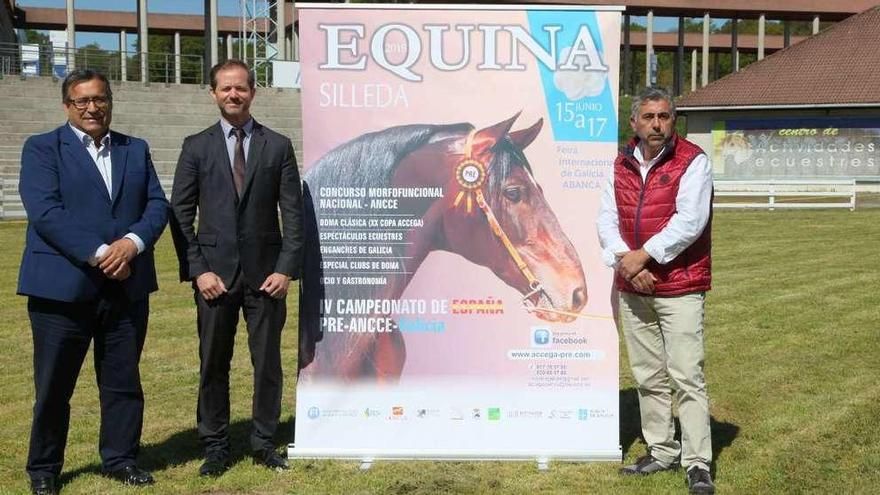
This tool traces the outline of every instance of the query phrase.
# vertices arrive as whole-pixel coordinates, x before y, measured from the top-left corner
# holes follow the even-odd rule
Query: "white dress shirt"
[[[708,221],[711,209],[711,197],[713,184],[711,163],[705,154],[699,154],[693,161],[682,176],[676,198],[676,211],[663,229],[646,241],[642,247],[654,260],[661,264],[669,263],[700,236]],[[632,250],[622,238],[619,231],[619,221],[614,188],[614,174],[612,170],[606,183],[601,200],[597,224],[603,262],[612,268],[617,262],[617,255]],[[645,161],[638,145],[634,151],[634,156],[640,165],[640,172],[644,183],[649,170],[655,165],[663,150],[653,160]]]
[[[110,147],[110,136],[109,132],[96,144],[93,138],[76,127],[69,123],[70,127],[82,143],[93,160],[98,171],[102,177],[108,192],[108,197],[112,198],[112,167]],[[109,247],[107,244],[101,244],[89,260],[90,265],[96,266],[99,260],[104,254]],[[135,233],[128,233],[124,237],[128,238],[134,242],[137,247],[138,254],[142,253],[146,247],[143,242]]]

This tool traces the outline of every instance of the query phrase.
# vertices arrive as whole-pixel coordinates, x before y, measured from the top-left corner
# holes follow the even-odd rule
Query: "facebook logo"
[[[532,347],[545,347],[550,345],[551,337],[551,333],[549,329],[544,327],[532,327]]]

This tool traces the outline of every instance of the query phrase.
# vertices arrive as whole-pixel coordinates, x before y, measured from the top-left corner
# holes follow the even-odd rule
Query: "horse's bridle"
[[[464,199],[466,203],[467,214],[471,214],[474,200],[485,215],[493,233],[501,242],[514,262],[529,284],[529,292],[523,295],[521,303],[528,313],[538,312],[543,313],[550,313],[577,318],[584,317],[594,319],[610,319],[609,317],[597,315],[590,315],[551,308],[540,308],[528,298],[540,293],[550,300],[543,286],[522,258],[496,218],[482,191],[482,187],[487,179],[487,168],[485,164],[473,157],[473,140],[477,131],[472,129],[465,140],[464,157],[456,167],[455,176],[458,183],[461,188],[453,203],[453,208],[457,208]]]
[[[537,294],[546,294],[542,284],[532,272],[506,234],[495,216],[482,191],[482,187],[487,179],[486,165],[482,162],[473,158],[473,140],[477,130],[471,130],[465,141],[464,158],[459,162],[455,173],[456,179],[461,188],[453,203],[453,207],[458,207],[462,200],[466,201],[467,212],[471,214],[474,197],[477,204],[484,213],[494,235],[500,240],[517,267],[526,279],[530,290],[522,297],[522,304],[528,312],[539,311],[560,312],[556,310],[539,309],[529,298]]]

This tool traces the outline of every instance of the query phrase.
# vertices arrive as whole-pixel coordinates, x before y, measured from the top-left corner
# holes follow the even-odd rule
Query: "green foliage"
[[[44,32],[31,29],[27,29],[24,34],[25,42],[28,43],[36,43],[42,45],[49,45],[50,42],[48,34]]]
[[[700,18],[684,18],[684,31],[687,33],[703,33],[703,20]],[[710,33],[712,29],[710,25]]]
[[[647,32],[647,27],[644,25],[639,24],[631,21],[630,26],[630,31],[633,32]]]
[[[174,82],[175,75],[174,70],[175,65],[174,52],[174,35],[167,35],[149,34],[148,39],[148,77],[151,82]],[[204,53],[204,38],[200,36],[181,36],[180,48],[181,82],[193,83],[202,81]],[[140,80],[140,55],[136,53],[137,48],[133,48],[134,53],[128,57],[127,70],[129,80]]]
[[[619,101],[618,121],[619,125],[618,134],[618,146],[622,147],[634,136],[629,123],[631,114],[632,96],[625,95],[621,95]]]
[[[812,36],[812,21],[789,21],[790,28],[792,36]],[[757,35],[758,31],[758,20],[752,19],[739,19],[737,25],[737,30],[738,34],[744,34]],[[783,21],[765,21],[765,35],[783,35],[785,30]],[[733,21],[729,18],[719,27],[713,29],[712,33],[731,33]],[[834,24],[829,22],[820,22],[820,31]]]

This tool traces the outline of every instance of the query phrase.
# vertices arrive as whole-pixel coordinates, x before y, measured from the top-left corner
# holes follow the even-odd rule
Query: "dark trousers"
[[[139,362],[146,334],[149,306],[147,298],[133,303],[126,301],[120,286],[114,286],[94,302],[70,303],[32,297],[27,301],[34,343],[34,362],[35,401],[29,451],[26,470],[32,479],[59,475],[62,467],[70,420],[70,400],[91,341],[94,340],[94,363],[100,400],[100,426],[99,449],[103,469],[112,471],[135,463],[142,430],[144,399],[139,372]]]
[[[229,372],[240,309],[244,314],[248,333],[248,343],[254,373],[252,407],[253,427],[250,439],[252,450],[275,449],[273,438],[279,422],[283,381],[280,350],[281,333],[286,317],[285,299],[274,299],[263,292],[257,291],[247,286],[239,275],[226,294],[207,302],[196,289],[195,296],[197,307],[200,344],[200,384],[197,411],[198,433],[207,453],[229,454],[229,434],[228,429],[230,418],[229,389]]]

